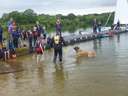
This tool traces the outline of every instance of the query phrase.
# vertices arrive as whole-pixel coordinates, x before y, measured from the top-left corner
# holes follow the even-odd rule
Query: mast
[[[117,0],[117,3],[115,13],[114,24],[118,24],[117,23],[119,20],[120,24],[128,24],[128,11],[127,13],[128,9],[128,1],[126,0]]]

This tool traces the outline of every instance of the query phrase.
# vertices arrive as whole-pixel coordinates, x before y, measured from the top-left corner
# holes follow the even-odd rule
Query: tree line
[[[77,15],[71,13],[66,16],[65,16],[61,14],[55,15],[39,14],[38,14],[31,9],[28,9],[23,12],[14,11],[12,12],[3,14],[3,15],[0,20],[0,21],[5,27],[6,29],[7,22],[8,22],[10,18],[12,18],[16,21],[17,25],[21,26],[23,28],[30,28],[34,25],[36,21],[39,21],[41,25],[45,26],[47,31],[51,32],[49,31],[54,31],[56,21],[56,17],[61,17],[61,21],[63,26],[63,31],[66,30],[70,31],[68,32],[73,32],[73,30],[75,30],[79,28],[85,28],[90,27],[92,26],[92,22],[94,18],[95,18],[100,21],[101,21],[101,22],[103,26],[106,22],[110,14],[112,14],[112,15],[107,25],[107,26],[111,26],[113,23],[114,16],[114,12],[112,13],[95,14],[87,15],[79,15],[75,16]]]

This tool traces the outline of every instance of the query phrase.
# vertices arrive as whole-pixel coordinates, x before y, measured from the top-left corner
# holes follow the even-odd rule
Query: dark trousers
[[[101,27],[98,27],[98,31],[101,32]]]
[[[3,56],[3,54],[1,48],[0,51],[0,60]]]
[[[61,37],[61,29],[56,29],[56,33],[58,33]]]
[[[32,38],[29,38],[29,53],[32,53],[33,51],[32,40]]]
[[[14,48],[18,48],[18,38],[13,38],[13,40]]]
[[[2,43],[2,38],[3,40],[1,33],[0,35],[0,43]]]
[[[35,45],[37,40],[37,36],[34,36],[34,45]]]
[[[93,27],[93,33],[96,34],[97,34],[97,27]]]
[[[62,48],[55,48],[54,51],[54,62],[56,62],[57,57],[59,54],[59,60],[61,63],[62,59],[62,54],[63,56],[62,52]]]

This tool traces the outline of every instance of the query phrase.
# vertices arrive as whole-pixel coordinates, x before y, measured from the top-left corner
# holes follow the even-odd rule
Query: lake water
[[[14,70],[17,72],[5,74],[0,74],[0,96],[128,96],[128,42],[128,35],[127,33],[125,34],[118,35],[111,38],[105,38],[93,41],[78,44],[64,48],[64,60],[62,65],[58,64],[56,65],[52,63],[53,56],[53,52],[49,51],[45,52],[44,56],[38,64],[36,62],[36,57],[34,54],[23,57],[21,57],[14,61],[11,61],[7,63],[2,62],[2,64],[6,65],[9,69]],[[92,50],[96,51],[97,55],[95,58],[87,58],[85,57],[77,59],[75,57],[75,53],[73,49],[74,46],[79,46],[84,50]]]

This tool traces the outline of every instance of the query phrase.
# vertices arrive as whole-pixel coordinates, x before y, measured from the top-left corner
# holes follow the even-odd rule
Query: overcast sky
[[[65,15],[69,13],[73,13],[77,15],[78,14],[84,14],[97,13],[109,11],[113,11],[116,4],[116,0],[0,0],[0,15],[1,17],[3,13],[6,13],[17,10],[18,11],[23,11],[27,9],[32,9],[37,13],[54,14],[63,14]]]

